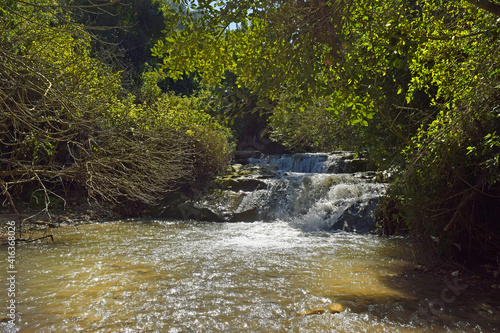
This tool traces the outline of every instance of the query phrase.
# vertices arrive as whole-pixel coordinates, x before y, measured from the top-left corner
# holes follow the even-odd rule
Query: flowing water
[[[414,261],[421,254],[403,238],[383,238],[376,235],[331,231],[319,217],[311,218],[312,214],[330,201],[335,202],[326,210],[341,209],[364,198],[358,193],[352,200],[354,189],[342,196],[331,194],[340,183],[334,182],[310,203],[311,208],[291,216],[281,217],[266,221],[213,223],[196,221],[162,220],[129,220],[54,229],[54,242],[25,244],[17,246],[17,327],[10,331],[4,317],[0,331],[40,332],[493,332],[499,327],[498,308],[492,305],[498,294],[478,295],[452,275],[444,279],[417,270]],[[340,313],[325,311],[305,315],[307,310],[324,309],[331,303],[340,303],[346,310]],[[353,181],[343,186],[367,189],[363,182]],[[6,272],[6,251],[2,251],[1,272]],[[7,294],[1,292],[0,304],[7,304]],[[381,189],[373,185],[371,197]],[[303,182],[296,191],[305,191]],[[295,173],[279,177],[299,176]]]

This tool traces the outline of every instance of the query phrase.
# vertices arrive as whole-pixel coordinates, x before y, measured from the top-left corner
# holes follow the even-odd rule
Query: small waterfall
[[[249,163],[258,165],[267,164],[277,167],[278,169],[286,172],[307,173],[331,173],[348,172],[349,162],[353,162],[353,154],[348,152],[338,152],[333,154],[319,153],[282,154],[280,155],[265,155],[259,158],[250,158]]]
[[[262,221],[285,220],[302,229],[310,231],[339,229],[363,233],[372,231],[375,226],[371,215],[379,197],[384,194],[386,185],[374,180],[375,172],[355,172],[351,162],[355,160],[350,153],[341,152],[333,154],[307,154],[269,155],[251,159],[247,165],[233,165],[231,174],[219,180],[212,193],[193,203],[194,209],[198,209],[200,219],[226,221]]]

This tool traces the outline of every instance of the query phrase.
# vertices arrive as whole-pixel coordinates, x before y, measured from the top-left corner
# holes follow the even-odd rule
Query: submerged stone
[[[304,316],[318,314],[322,314],[326,312],[326,309],[322,308],[315,308],[313,309],[308,309],[301,311],[296,314],[299,316]]]
[[[339,313],[344,311],[344,307],[341,304],[337,303],[333,303],[328,305],[328,308],[331,313]]]
[[[326,307],[317,307],[319,308],[308,309],[298,312],[297,315],[302,316],[312,315],[316,314],[333,313],[339,313],[344,311],[344,307],[341,304],[337,303],[333,303],[331,304],[330,304]]]

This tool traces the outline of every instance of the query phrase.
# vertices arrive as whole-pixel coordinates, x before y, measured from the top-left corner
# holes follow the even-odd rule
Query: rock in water
[[[284,220],[305,231],[323,230],[328,231],[340,230],[361,233],[370,233],[376,231],[376,224],[372,214],[377,204],[377,199],[385,192],[386,184],[376,182],[373,174],[363,173],[356,174],[346,173],[327,173],[331,165],[342,168],[346,158],[354,159],[353,154],[347,153],[319,154],[308,153],[288,155],[263,155],[246,165],[234,164],[212,184],[193,199],[175,203],[179,215],[184,219],[192,219],[219,222],[243,222]]]
[[[317,314],[322,314],[326,312],[327,311],[323,308],[316,308],[314,309],[310,309],[304,310],[298,313],[297,315],[302,316]]]
[[[334,303],[330,304],[325,308],[322,307],[320,308],[309,309],[298,312],[297,315],[302,316],[317,314],[321,314],[329,312],[330,313],[339,313],[344,311],[344,307],[341,304],[337,303]]]
[[[344,311],[344,307],[341,304],[337,303],[333,303],[329,305],[328,306],[328,310],[332,313],[339,313]]]

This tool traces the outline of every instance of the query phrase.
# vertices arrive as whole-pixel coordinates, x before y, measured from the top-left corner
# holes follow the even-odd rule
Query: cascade
[[[386,184],[375,181],[376,173],[358,170],[365,160],[353,158],[353,153],[339,152],[332,154],[303,154],[265,155],[258,158],[250,158],[247,165],[233,165],[230,174],[220,178],[212,192],[191,204],[190,209],[190,218],[198,216],[200,220],[211,220],[239,222],[284,220],[307,231],[336,229],[364,233],[372,231],[375,227],[372,215],[378,199],[385,192]]]

